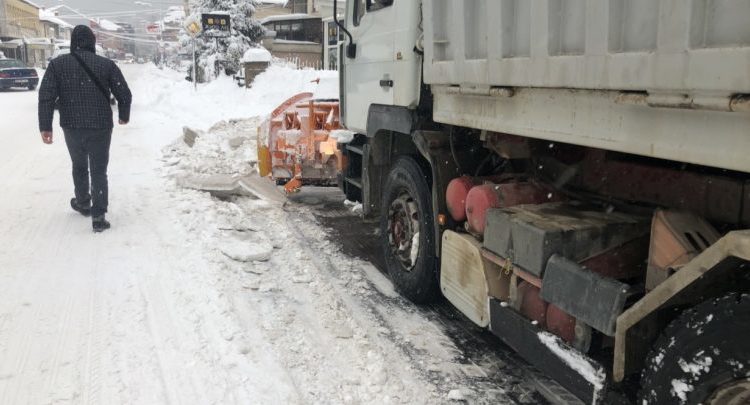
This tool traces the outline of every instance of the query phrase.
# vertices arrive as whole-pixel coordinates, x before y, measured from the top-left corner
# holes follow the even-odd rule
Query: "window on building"
[[[291,23],[290,37],[289,39],[297,41],[302,41],[306,40],[305,38],[305,34],[302,23],[293,23],[292,25]]]
[[[308,3],[307,0],[293,0],[292,3],[292,13],[305,13],[305,14],[310,12],[307,8]]]

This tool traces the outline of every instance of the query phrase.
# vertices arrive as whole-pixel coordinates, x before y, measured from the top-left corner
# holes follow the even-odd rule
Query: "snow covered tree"
[[[213,38],[206,35],[200,35],[197,40],[198,56],[198,76],[199,82],[210,81],[223,71],[230,72],[237,72],[240,67],[240,62],[247,49],[256,46],[266,32],[263,27],[254,17],[256,0],[200,0],[199,4],[201,13],[228,12],[231,18],[231,34],[226,37]],[[187,43],[188,39],[184,37],[183,42]]]

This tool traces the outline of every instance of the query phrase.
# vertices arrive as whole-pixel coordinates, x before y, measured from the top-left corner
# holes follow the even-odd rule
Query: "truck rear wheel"
[[[706,301],[684,312],[668,326],[651,351],[642,374],[640,398],[638,403],[651,404],[745,404],[750,402],[750,343],[746,338],[750,333],[750,294],[732,293],[724,296]]]
[[[425,303],[434,300],[439,294],[435,248],[431,192],[422,169],[412,157],[401,157],[393,165],[385,184],[380,227],[383,250],[389,275],[400,293],[416,303]]]

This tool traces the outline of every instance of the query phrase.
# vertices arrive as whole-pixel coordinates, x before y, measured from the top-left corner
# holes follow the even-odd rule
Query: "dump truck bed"
[[[424,0],[426,51],[425,81],[430,84],[541,87],[699,93],[712,95],[750,93],[750,2],[743,0],[491,0]]]

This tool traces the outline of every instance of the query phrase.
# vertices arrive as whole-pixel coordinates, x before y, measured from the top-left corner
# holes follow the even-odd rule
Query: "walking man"
[[[120,70],[112,60],[96,55],[96,37],[89,27],[80,25],[75,27],[71,39],[70,54],[60,56],[51,61],[44,76],[39,92],[38,117],[42,140],[46,145],[53,142],[52,122],[55,108],[59,108],[60,122],[71,159],[75,196],[70,202],[72,208],[86,217],[92,215],[92,226],[95,233],[109,229],[110,224],[105,218],[108,205],[108,184],[107,171],[113,124],[112,108],[110,102],[110,92],[118,101],[119,123],[123,125],[128,124],[132,95]]]

